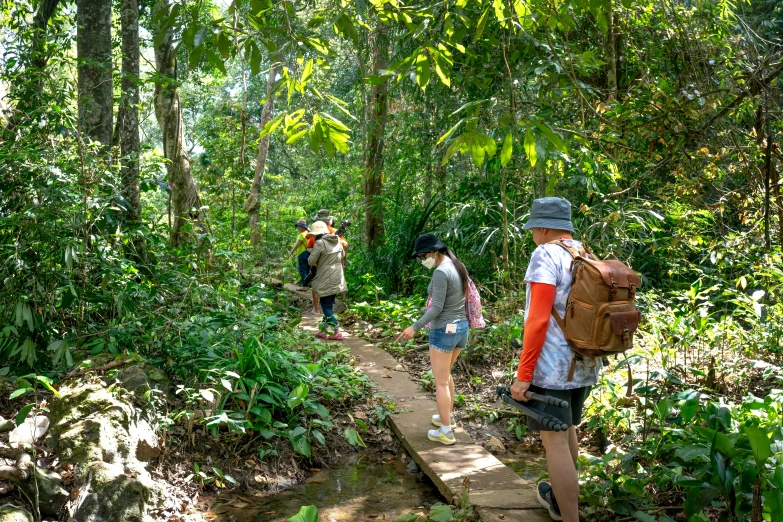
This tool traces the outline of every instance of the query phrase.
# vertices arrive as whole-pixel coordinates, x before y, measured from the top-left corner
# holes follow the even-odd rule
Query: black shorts
[[[555,390],[538,387],[531,384],[529,390],[538,394],[551,396],[569,402],[569,408],[562,408],[546,404],[533,400],[529,400],[525,404],[536,410],[553,416],[570,426],[578,426],[582,420],[582,413],[585,401],[589,396],[592,386],[588,386],[579,388],[564,390]],[[527,422],[528,429],[535,431],[552,431],[543,427],[539,422],[528,417]]]

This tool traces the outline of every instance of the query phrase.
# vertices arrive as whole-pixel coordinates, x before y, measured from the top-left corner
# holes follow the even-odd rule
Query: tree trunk
[[[246,202],[245,207],[249,220],[249,226],[251,233],[251,245],[255,246],[260,243],[260,228],[259,224],[260,220],[259,214],[260,202],[260,189],[263,183],[264,171],[271,137],[268,133],[260,139],[258,146],[258,153],[253,182]],[[273,90],[279,68],[276,64],[270,69],[267,82],[266,99],[262,113],[260,125],[262,130],[272,118],[272,114],[274,107],[274,97]]]
[[[189,238],[184,225],[191,221],[197,228],[201,228],[201,205],[197,187],[192,177],[189,159],[184,145],[180,102],[178,94],[177,79],[177,65],[172,28],[163,28],[159,25],[155,31],[166,31],[165,36],[161,40],[161,44],[155,48],[156,71],[159,76],[155,91],[155,114],[162,132],[164,154],[167,161],[167,167],[171,196],[171,210],[173,214],[170,241],[172,245],[177,246]],[[167,9],[171,4],[171,0],[162,0],[159,9]]]
[[[607,9],[605,13],[607,28],[605,43],[605,50],[607,66],[607,80],[608,98],[611,100],[616,99],[617,93],[617,58],[615,36],[613,0],[609,0]]]
[[[83,138],[89,138],[102,144],[104,152],[111,146],[112,138],[113,103],[111,26],[112,22],[112,0],[77,0],[77,46],[78,68],[78,129]]]
[[[383,237],[383,210],[381,197],[383,186],[383,177],[382,173],[384,138],[388,107],[388,81],[378,85],[374,85],[371,90],[371,103],[369,112],[367,149],[364,182],[365,204],[365,238],[367,246],[376,246]],[[373,51],[373,75],[379,75],[387,68],[389,39],[387,27],[379,21],[376,29]]]
[[[120,145],[121,149],[122,195],[130,207],[127,214],[129,221],[136,221],[140,219],[141,212],[140,201],[139,158],[140,152],[138,107],[139,101],[139,45],[138,10],[137,0],[122,0],[121,9],[122,43],[122,78],[121,82],[122,102],[118,115]]]

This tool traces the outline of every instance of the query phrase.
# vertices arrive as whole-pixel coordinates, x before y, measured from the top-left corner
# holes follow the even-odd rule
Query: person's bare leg
[[[312,295],[314,310],[316,314],[320,314],[321,313],[319,301],[317,294],[313,289],[312,291]]]
[[[553,491],[555,497],[564,522],[578,522],[578,504],[579,486],[577,473],[572,458],[569,441],[569,432],[540,431],[540,435],[546,452],[547,467]]]
[[[568,440],[570,453],[575,466],[578,460],[579,453],[576,426],[570,426],[567,432],[568,434]]]
[[[455,384],[453,378],[451,374],[451,370],[456,362],[462,350],[456,348],[451,354],[451,360],[449,368],[449,386],[451,398],[451,406],[450,411],[454,411],[454,403],[456,395]]]
[[[452,401],[451,392],[449,383],[452,353],[448,353],[442,352],[430,346],[429,351],[433,376],[435,381],[436,393],[436,402],[442,425],[450,425],[450,417]]]

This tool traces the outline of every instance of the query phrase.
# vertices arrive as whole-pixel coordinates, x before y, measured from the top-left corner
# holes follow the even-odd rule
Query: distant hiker
[[[334,222],[334,217],[330,215],[330,211],[327,209],[320,209],[312,221],[320,221],[326,223],[328,230],[330,234],[335,234],[336,232],[332,225]],[[313,280],[317,273],[316,267],[312,266],[309,270],[309,274],[304,282],[304,286],[306,286]],[[321,314],[318,303],[319,302],[317,293],[313,288],[312,293],[312,297],[314,308],[314,313]],[[312,251],[315,241],[312,236],[309,236],[307,247],[307,251]],[[342,238],[339,239],[344,251],[347,251],[348,247],[348,243]],[[343,270],[346,267],[345,256],[343,256]]]
[[[562,399],[569,403],[569,408],[560,408],[533,401],[528,403],[530,407],[554,416],[569,426],[568,430],[560,432],[548,431],[536,421],[528,419],[529,429],[539,431],[546,454],[548,472],[551,483],[541,481],[537,488],[538,500],[548,509],[552,519],[578,522],[579,483],[575,465],[578,457],[578,444],[576,428],[581,422],[583,406],[597,380],[601,363],[597,358],[591,365],[579,364],[572,366],[574,355],[553,314],[553,309],[562,319],[571,303],[566,303],[572,284],[571,266],[573,258],[565,248],[550,242],[562,239],[565,245],[582,250],[582,244],[572,238],[571,204],[566,200],[555,196],[534,200],[528,221],[523,228],[531,231],[537,247],[533,252],[525,278],[527,293],[523,347],[517,373],[517,379],[510,389],[513,398],[519,401],[528,401],[524,394],[528,390]]]
[[[440,429],[428,430],[428,439],[448,445],[454,444],[456,440],[451,425],[453,421],[452,411],[455,397],[455,385],[450,371],[461,351],[467,347],[469,328],[466,310],[466,296],[468,292],[469,280],[466,268],[434,234],[425,234],[416,239],[413,257],[420,259],[423,266],[434,271],[428,290],[431,302],[425,314],[411,326],[407,328],[398,336],[396,340],[409,340],[425,325],[430,324],[429,343],[429,352],[433,376],[435,381],[438,414],[432,416],[432,423]]]
[[[323,221],[317,221],[312,224],[309,234],[315,241],[308,262],[311,267],[317,265],[317,273],[312,282],[313,291],[317,294],[323,315],[323,322],[319,325],[320,331],[315,335],[320,338],[327,338],[331,340],[342,340],[343,336],[339,329],[338,319],[334,312],[334,307],[336,295],[346,291],[346,285],[342,263],[345,253],[338,236],[329,230],[328,226]],[[331,327],[334,331],[330,337],[327,331]]]
[[[309,272],[310,268],[307,262],[310,253],[307,249],[307,245],[308,241],[307,236],[309,229],[305,218],[300,218],[295,225],[297,232],[296,241],[292,249],[289,254],[289,259],[295,255],[297,256],[297,266],[300,279],[300,284],[303,290],[306,290],[305,280]]]

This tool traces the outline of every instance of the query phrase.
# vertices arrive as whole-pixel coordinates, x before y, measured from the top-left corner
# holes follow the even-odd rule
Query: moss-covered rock
[[[61,476],[56,472],[39,467],[37,467],[34,479],[32,473],[26,482],[19,484],[22,490],[29,499],[35,499],[37,490],[38,503],[41,514],[45,515],[56,516],[65,505],[69,497],[68,492],[63,488]]]
[[[10,505],[7,505],[0,507],[0,522],[34,522],[33,516],[28,512],[21,508]]]
[[[114,521],[119,522],[149,522],[155,519],[152,513],[162,508],[167,500],[166,485],[153,479],[147,469],[144,461],[153,459],[160,451],[157,436],[142,411],[136,408],[123,385],[107,387],[96,383],[61,388],[59,397],[54,398],[51,407],[51,442],[56,448],[60,461],[74,466],[79,497],[71,507],[76,522]],[[129,371],[126,376],[137,383],[141,389],[152,381],[144,371]]]

